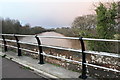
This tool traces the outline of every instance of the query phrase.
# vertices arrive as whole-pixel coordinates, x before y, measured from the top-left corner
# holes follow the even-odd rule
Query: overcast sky
[[[90,14],[95,14],[94,9],[95,9],[93,5],[96,2],[102,2],[107,1],[107,2],[112,1],[114,0],[83,0],[0,0],[0,16],[4,18],[7,18],[16,19],[20,21],[22,25],[28,23],[32,26],[41,26],[45,28],[49,28],[64,27],[70,26],[74,19],[78,16]],[[115,0],[114,1],[118,1],[120,0]]]

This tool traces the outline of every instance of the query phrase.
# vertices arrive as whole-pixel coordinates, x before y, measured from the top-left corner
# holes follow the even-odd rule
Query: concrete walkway
[[[81,80],[83,79],[79,79],[78,76],[80,76],[81,73],[75,72],[65,69],[61,67],[55,66],[51,64],[46,63],[42,65],[38,64],[38,60],[32,58],[27,56],[22,56],[18,57],[16,53],[10,52],[2,53],[1,51],[0,55],[6,55],[4,54],[8,55],[6,56],[9,60],[11,57],[12,61],[14,61],[22,65],[30,68],[37,72],[47,76],[47,77],[52,78],[58,79],[63,78],[71,78],[75,80],[78,79],[76,80]],[[95,79],[87,78],[89,79],[85,79],[88,80],[93,80]]]

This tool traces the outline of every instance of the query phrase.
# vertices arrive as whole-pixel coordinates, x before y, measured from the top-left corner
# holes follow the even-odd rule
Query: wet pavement
[[[20,65],[19,64],[7,59],[3,58],[2,59],[2,76],[3,80],[5,79],[3,78],[36,78],[44,80],[49,80],[47,79],[46,79],[43,77],[37,74],[32,70],[27,67],[24,67]]]

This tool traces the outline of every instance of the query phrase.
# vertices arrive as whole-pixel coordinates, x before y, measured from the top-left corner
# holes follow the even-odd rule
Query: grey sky
[[[46,28],[53,28],[57,27],[70,26],[73,21],[75,18],[75,17],[83,15],[92,14],[94,13],[93,2],[93,0],[91,0],[87,1],[87,0],[83,2],[77,0],[73,1],[74,0],[67,1],[60,0],[62,1],[60,1],[56,0],[58,1],[51,0],[47,1],[49,0],[42,1],[36,0],[7,0],[9,1],[5,0],[2,0],[0,4],[0,16],[2,16],[4,18],[8,18],[8,17],[12,19],[18,19],[23,25],[27,23],[30,23],[31,26],[42,26]],[[2,15],[1,13],[2,11]]]

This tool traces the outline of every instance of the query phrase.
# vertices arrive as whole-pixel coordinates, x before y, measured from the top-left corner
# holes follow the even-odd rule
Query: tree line
[[[119,39],[120,41],[120,2],[118,3],[112,2],[114,3],[105,4],[101,3],[97,6],[95,11],[96,13],[96,15],[90,15],[80,16],[76,18],[75,19],[73,22],[71,27],[65,28],[57,28],[56,31],[63,34],[67,36],[86,37],[90,38],[105,39]],[[89,50],[98,51],[109,52],[120,53],[120,43],[106,42],[90,41],[87,42],[87,48],[88,46]]]
[[[119,37],[120,33],[120,4],[118,5],[119,4],[114,2],[112,3],[106,4],[100,3],[98,7],[97,5],[95,12],[97,13],[94,15],[90,15],[80,16],[76,17],[71,25],[71,27],[63,28],[57,28],[56,31],[63,34],[67,36],[72,36],[81,37],[79,36],[86,37],[100,38],[105,39],[120,39],[120,35]]]
[[[8,18],[4,19],[2,18],[0,19],[1,21],[0,22],[2,22],[2,33],[5,34],[38,34],[44,32],[53,31],[50,29],[46,29],[40,26],[36,26],[32,27],[28,24],[25,24],[23,27],[21,24],[18,20]]]

